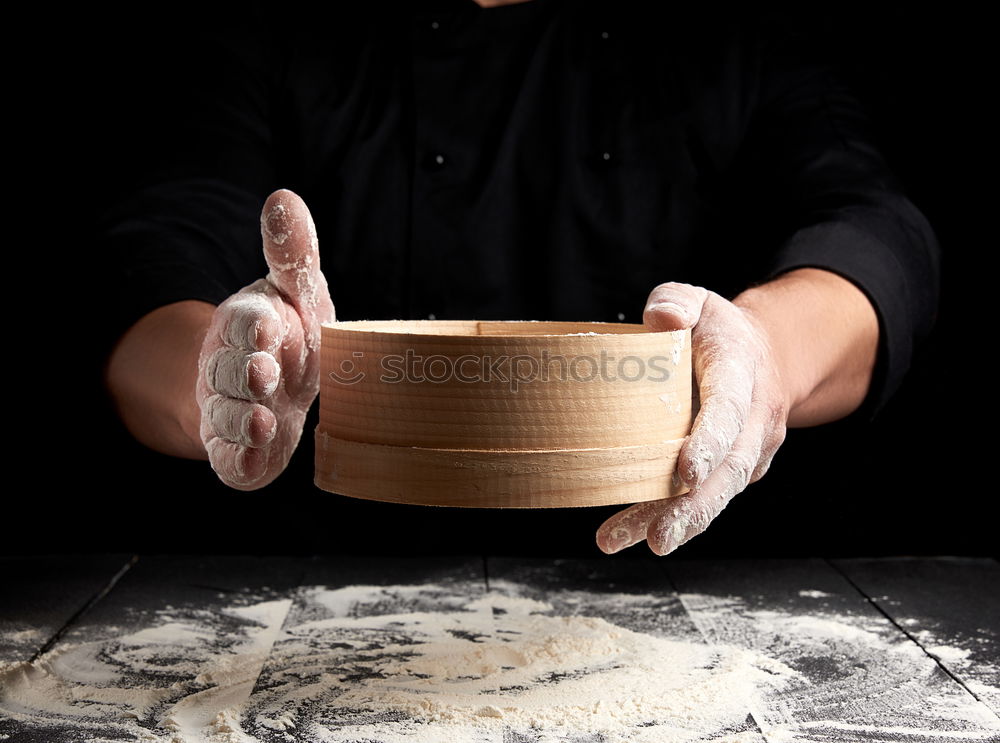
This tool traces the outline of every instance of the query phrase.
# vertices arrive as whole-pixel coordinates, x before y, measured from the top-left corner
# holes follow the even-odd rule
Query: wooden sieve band
[[[687,491],[686,487],[673,485],[672,474],[684,438],[652,444],[603,449],[531,450],[486,450],[440,449],[365,443],[336,438],[317,428],[315,484],[323,490],[369,500],[439,506],[520,508],[571,507],[637,503],[675,496]]]

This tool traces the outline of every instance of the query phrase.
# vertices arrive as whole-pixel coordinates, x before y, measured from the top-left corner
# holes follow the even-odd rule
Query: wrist
[[[834,273],[820,269],[807,268],[793,270],[769,282],[745,291],[732,301],[754,320],[765,339],[787,404],[789,426],[812,426],[844,417],[859,407],[867,393],[874,365],[878,339],[878,321],[873,307],[868,299],[854,284]]]
[[[176,429],[182,439],[178,447],[187,453],[186,458],[207,459],[208,455],[201,434],[201,409],[197,402],[194,384],[191,391],[183,396],[190,397],[193,404],[186,404],[179,406],[177,412]]]
[[[765,369],[758,369],[757,376],[758,380],[763,373],[770,377],[781,402],[784,417],[783,424],[788,425],[793,413],[808,396],[809,385],[805,371],[801,367],[800,360],[790,353],[783,334],[776,332],[775,324],[772,320],[770,303],[772,298],[767,295],[767,290],[750,289],[732,300],[756,332],[758,342],[762,348],[759,358]]]
[[[164,306],[146,315],[127,331],[111,354],[105,376],[107,386],[124,425],[139,442],[157,451],[181,457],[203,459],[208,458],[200,436],[200,411],[197,403],[196,388],[200,348],[215,307],[205,302],[187,301]]]

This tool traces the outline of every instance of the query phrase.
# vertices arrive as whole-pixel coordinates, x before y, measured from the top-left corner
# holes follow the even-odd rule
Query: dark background
[[[142,140],[132,93],[148,83],[142,67],[131,63],[149,42],[163,43],[198,15],[172,6],[123,16],[102,10],[68,18],[49,34],[37,38],[36,53],[18,61],[22,73],[8,91],[18,134],[7,141],[16,179],[8,217],[16,270],[10,281],[26,290],[26,299],[11,299],[8,308],[17,325],[9,349],[15,361],[8,388],[15,438],[3,500],[4,552],[366,552],[404,555],[451,552],[598,556],[592,534],[614,508],[535,512],[461,511],[360,502],[319,491],[312,484],[312,419],[291,468],[273,487],[246,495],[221,486],[206,463],[172,460],[135,445],[118,425],[102,392],[100,373],[106,339],[101,324],[107,297],[94,259],[101,247],[88,238],[93,216],[116,188]],[[881,146],[914,201],[931,220],[944,251],[940,319],[901,390],[872,424],[843,423],[792,432],[766,478],[737,497],[710,529],[680,551],[685,555],[989,554],[995,552],[991,450],[992,375],[985,357],[984,334],[982,257],[995,242],[988,223],[995,177],[987,146],[992,134],[985,103],[994,87],[981,63],[979,33],[986,20],[929,10],[841,7],[784,14],[778,20],[809,38],[842,68],[873,116]]]

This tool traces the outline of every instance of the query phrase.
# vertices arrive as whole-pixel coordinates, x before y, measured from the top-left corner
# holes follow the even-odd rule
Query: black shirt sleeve
[[[143,38],[142,48],[122,47],[114,57],[114,77],[103,81],[113,108],[103,119],[111,129],[107,179],[114,181],[97,226],[98,255],[103,258],[109,289],[116,295],[109,319],[116,337],[145,314],[165,304],[189,299],[217,303],[267,272],[260,247],[259,208],[275,182],[273,135],[270,122],[275,81],[281,73],[259,19],[249,11],[225,17],[206,9],[195,26],[161,28]]]
[[[773,37],[760,47],[758,97],[740,153],[743,188],[754,209],[787,216],[774,233],[777,249],[766,272],[768,278],[795,268],[812,267],[833,271],[855,283],[871,301],[879,318],[880,341],[874,378],[868,395],[857,416],[871,417],[882,407],[900,383],[911,362],[915,346],[929,334],[937,311],[939,288],[939,246],[928,222],[908,198],[876,147],[867,116],[858,101],[830,66],[810,60],[810,52],[791,36]]]

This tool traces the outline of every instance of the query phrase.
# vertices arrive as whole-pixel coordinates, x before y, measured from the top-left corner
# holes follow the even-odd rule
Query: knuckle
[[[750,482],[755,482],[762,478],[769,470],[773,459],[773,454],[763,457],[761,461],[755,469],[751,477]]]
[[[238,443],[245,443],[241,425],[246,413],[246,406],[241,401],[223,397],[217,395],[210,408],[211,422],[212,428],[218,437]]]
[[[750,402],[749,400],[727,395],[721,399],[721,407],[731,418],[733,422],[737,424],[741,430],[744,423],[749,416]]]
[[[211,438],[206,444],[206,451],[208,455],[210,463],[214,470],[218,472],[226,467],[231,457],[230,443],[218,438]]]
[[[726,461],[727,469],[731,476],[730,480],[732,486],[737,488],[737,490],[742,490],[749,482],[757,466],[758,462],[757,458],[751,456],[746,452],[732,452]]]
[[[219,392],[219,388],[220,366],[224,366],[224,360],[228,356],[229,350],[223,347],[215,350],[208,358],[205,367],[205,378],[209,388],[213,392]]]
[[[223,341],[232,346],[250,348],[256,344],[259,334],[266,329],[270,329],[272,333],[280,327],[280,319],[271,301],[262,292],[248,292],[235,295],[222,304],[224,322],[222,333]]]
[[[705,437],[721,442],[725,442],[734,438],[736,434],[742,430],[749,415],[749,403],[743,400],[728,394],[716,393],[703,403],[699,429]]]
[[[689,538],[695,535],[703,533],[709,526],[714,519],[715,513],[706,508],[697,508],[692,511],[688,521],[688,526]]]
[[[220,401],[224,399],[220,394],[212,394],[204,399],[201,410],[203,418],[210,418],[213,416]]]
[[[772,430],[771,436],[769,442],[769,448],[772,453],[780,447],[785,441],[787,437],[787,428],[782,422]]]
[[[223,347],[214,352],[208,360],[205,371],[207,383],[211,391],[230,397],[245,400],[272,393],[277,386],[280,369],[275,358],[269,353],[261,351],[250,353],[237,348]]]
[[[766,407],[767,414],[772,427],[784,427],[788,412],[786,403],[779,390],[775,389],[767,398]]]
[[[713,468],[721,453],[722,447],[720,441],[700,430],[691,435],[682,453],[679,464],[680,468],[685,474],[689,482],[703,480]]]
[[[655,287],[654,292],[665,293],[671,292],[686,291],[690,290],[692,288],[690,285],[678,282],[663,282]]]
[[[217,394],[208,398],[203,409],[203,416],[216,436],[226,437],[228,432],[225,426],[225,413],[222,407],[227,399],[222,396]]]

